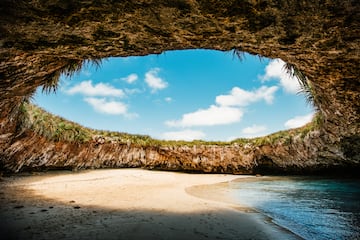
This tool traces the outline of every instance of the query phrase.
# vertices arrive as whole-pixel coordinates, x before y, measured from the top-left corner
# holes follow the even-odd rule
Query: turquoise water
[[[336,240],[345,239],[360,239],[360,179],[349,179],[345,180],[333,179],[302,177],[263,177],[250,180],[242,180],[230,182],[228,186],[233,196],[239,204],[243,204],[257,209],[272,218],[274,222],[286,228],[305,239],[317,239],[324,240],[332,239]]]

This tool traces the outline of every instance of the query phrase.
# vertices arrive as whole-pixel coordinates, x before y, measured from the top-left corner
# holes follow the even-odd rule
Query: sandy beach
[[[1,239],[178,239],[298,239],[298,237],[276,225],[260,213],[246,207],[232,204],[224,189],[220,190],[215,188],[207,193],[203,191],[201,185],[207,185],[230,181],[239,178],[239,176],[219,174],[192,174],[169,172],[151,171],[138,169],[120,169],[116,170],[97,170],[74,173],[68,172],[55,172],[35,174],[28,176],[4,177],[0,183],[0,214],[1,220],[0,233]]]

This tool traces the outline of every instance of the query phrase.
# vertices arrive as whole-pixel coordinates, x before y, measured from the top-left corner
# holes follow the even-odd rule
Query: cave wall
[[[288,160],[295,167],[299,161],[328,161],[329,165],[353,164],[358,165],[360,161],[359,139],[360,133],[360,82],[359,78],[360,34],[360,2],[353,0],[336,1],[322,0],[307,1],[283,0],[229,0],[225,1],[173,0],[111,1],[39,0],[1,0],[0,8],[0,161],[10,169],[18,169],[8,163],[23,161],[30,167],[42,158],[43,166],[53,161],[54,156],[45,154],[43,147],[26,155],[28,143],[38,145],[38,137],[31,134],[20,134],[18,127],[18,116],[20,103],[59,71],[74,62],[86,59],[98,59],[113,56],[138,56],[150,54],[159,54],[168,50],[194,49],[198,48],[225,51],[234,49],[271,58],[280,58],[286,62],[293,64],[308,77],[313,87],[315,103],[323,116],[323,124],[318,132],[309,134],[311,141],[294,143],[278,152],[273,145],[254,157],[249,156],[252,162],[250,169],[256,166],[258,160],[267,158],[281,162],[284,167]],[[79,152],[72,157],[78,162],[93,161],[94,155],[83,155]],[[55,150],[66,156],[68,148]],[[228,159],[229,163],[240,162],[241,158]],[[300,146],[308,146],[301,151],[292,151]],[[57,144],[47,140],[48,146]]]

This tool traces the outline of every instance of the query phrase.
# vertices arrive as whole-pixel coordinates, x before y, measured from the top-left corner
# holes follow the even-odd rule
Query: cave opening
[[[253,0],[240,5],[238,1],[188,1],[184,4],[153,1],[139,4],[104,0],[94,3],[62,4],[58,1],[49,3],[36,1],[6,1],[0,6],[1,24],[0,104],[0,129],[1,133],[0,166],[7,171],[17,172],[26,167],[58,167],[69,166],[73,168],[128,167],[145,167],[162,166],[166,169],[196,170],[201,169],[208,172],[220,172],[251,173],[265,155],[286,172],[292,169],[315,169],[330,165],[329,171],[340,166],[358,166],[360,155],[354,142],[359,137],[359,97],[360,85],[358,79],[359,54],[358,43],[358,3],[353,1],[319,3],[315,1],[298,3],[271,1],[265,4]],[[81,131],[81,126],[62,121],[56,125],[48,124],[49,129],[40,128],[34,129],[30,122],[21,121],[25,115],[22,102],[40,86],[44,85],[51,89],[60,73],[75,69],[86,59],[99,59],[110,57],[142,56],[161,53],[170,50],[181,50],[185,49],[209,49],[227,51],[234,49],[241,57],[243,52],[274,58],[278,57],[306,75],[308,82],[308,98],[319,112],[318,125],[272,135],[263,141],[239,141],[228,144],[169,142],[144,141],[147,137],[140,137],[141,141],[134,141],[106,139],[92,140],[88,130]],[[190,123],[184,119],[199,110],[219,109],[219,102],[233,110],[232,93],[235,84],[214,94],[206,104],[179,112],[176,116],[164,120],[173,125],[181,124],[180,131]],[[251,110],[258,109],[253,105],[247,105],[245,113],[236,108],[242,124]],[[43,114],[38,109],[32,117],[43,116],[42,121],[50,124],[55,116]],[[156,116],[155,106],[151,104],[145,117]],[[268,87],[278,87],[277,93],[281,92],[279,82],[265,81]],[[157,77],[167,77],[167,71],[153,69]],[[106,102],[93,96],[85,96],[93,103]],[[75,108],[76,102],[71,100],[69,109],[81,112],[82,108]],[[130,103],[128,108],[131,117],[138,112]],[[252,124],[231,129],[234,134],[248,127]],[[167,78],[168,87],[156,94],[164,93],[172,87],[172,82]],[[268,121],[279,115],[273,110],[271,117],[261,117]],[[260,87],[249,88],[240,88],[251,93]],[[126,129],[125,124],[121,123],[121,131],[135,132]],[[76,138],[66,142],[65,134]],[[197,102],[198,94],[188,101]],[[98,121],[102,128],[110,124]],[[132,73],[116,76],[123,79]],[[209,93],[202,88],[197,93]],[[259,103],[267,105],[264,97]],[[217,114],[218,119],[223,119],[223,114]],[[173,105],[176,99],[167,94],[172,100]],[[142,72],[140,77],[144,78],[146,72]],[[101,79],[93,79],[93,84]],[[133,118],[132,126],[138,118]],[[137,133],[149,133],[136,130]]]
[[[282,60],[265,58],[241,52],[206,50],[194,50],[168,51],[161,54],[133,57],[106,58],[80,67],[75,74],[62,74],[55,88],[39,88],[33,98],[32,102],[50,112],[88,128],[97,129],[99,134],[112,134],[107,131],[146,135],[156,139],[171,140],[180,140],[231,141],[238,138],[250,138],[263,136],[282,130],[300,127],[311,121],[314,113],[314,108],[301,93],[301,86],[297,78],[287,73]],[[66,120],[54,123],[66,128]],[[44,126],[56,132],[59,126]]]

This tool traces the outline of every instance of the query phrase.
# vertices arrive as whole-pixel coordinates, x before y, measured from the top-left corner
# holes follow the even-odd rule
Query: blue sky
[[[113,58],[104,59],[100,69],[90,65],[71,78],[61,77],[60,87],[56,94],[45,95],[38,90],[34,102],[48,111],[91,128],[149,135],[158,139],[189,140],[197,139],[226,141],[241,137],[251,137],[262,136],[276,131],[300,126],[310,121],[314,110],[306,104],[304,96],[298,93],[298,81],[288,76],[282,68],[284,63],[279,59],[259,59],[258,57],[246,54],[242,62],[230,52],[224,52],[209,50],[183,50],[166,52],[160,55],[152,55],[141,57]]]

